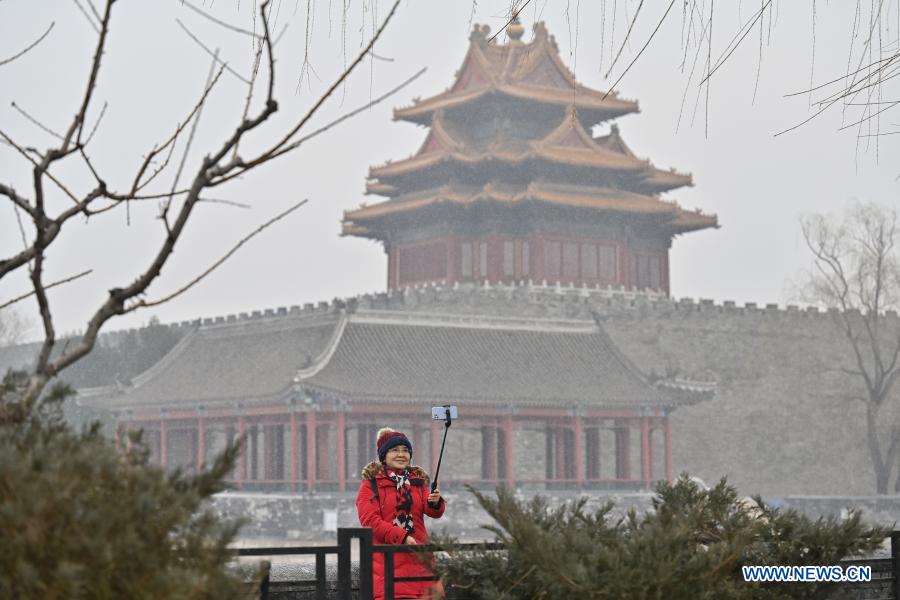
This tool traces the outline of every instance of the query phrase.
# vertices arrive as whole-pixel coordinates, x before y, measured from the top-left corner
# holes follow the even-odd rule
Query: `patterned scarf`
[[[414,526],[412,517],[410,513],[413,503],[413,499],[410,481],[410,473],[407,469],[398,473],[390,469],[386,469],[386,474],[396,485],[396,495],[395,512],[393,524],[406,530],[410,536],[414,531]]]

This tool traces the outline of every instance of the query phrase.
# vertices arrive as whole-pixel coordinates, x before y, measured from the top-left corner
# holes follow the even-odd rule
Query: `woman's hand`
[[[418,545],[418,543],[412,536],[408,535],[405,538],[403,543],[407,545]]]
[[[428,496],[427,501],[430,506],[435,507],[439,506],[441,499],[441,495],[440,490],[436,488],[435,490],[431,492]]]

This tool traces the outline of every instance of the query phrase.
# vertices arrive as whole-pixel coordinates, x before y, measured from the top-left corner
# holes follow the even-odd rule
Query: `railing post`
[[[394,572],[394,560],[395,554],[391,551],[386,551],[383,553],[384,565],[384,596],[385,600],[394,600],[395,589]]]
[[[338,596],[339,600],[351,600],[352,596],[351,550],[350,546],[352,538],[352,531],[344,528],[339,528],[337,533],[338,543],[338,558],[337,563],[338,571],[337,575],[338,579]]]
[[[353,538],[359,539],[359,600],[370,600],[373,596],[372,565],[372,531],[368,528],[338,528],[338,597],[342,600],[351,600],[352,596],[351,551],[351,542]]]
[[[271,567],[271,561],[265,560],[260,563],[262,574],[259,590],[259,596],[260,600],[268,600],[269,594]]]
[[[359,545],[359,600],[368,600],[373,597],[373,571],[372,530],[367,528],[358,529]]]
[[[900,531],[891,531],[891,550],[892,582],[892,596],[895,600],[900,599]]]
[[[316,600],[327,600],[327,581],[326,560],[326,556],[325,552],[317,552],[315,556],[316,560]]]

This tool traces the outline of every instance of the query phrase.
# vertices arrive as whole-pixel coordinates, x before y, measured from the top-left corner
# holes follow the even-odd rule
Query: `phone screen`
[[[433,420],[445,420],[447,415],[447,411],[449,410],[451,419],[457,419],[458,415],[457,406],[453,405],[449,405],[445,406],[440,406],[432,407],[432,416]]]

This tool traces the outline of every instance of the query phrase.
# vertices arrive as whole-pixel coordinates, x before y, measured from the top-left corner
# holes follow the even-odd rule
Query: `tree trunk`
[[[867,416],[867,430],[868,444],[876,482],[876,493],[880,495],[886,495],[888,492],[891,465],[885,464],[884,458],[878,436],[877,420],[878,414],[878,406],[870,402],[866,402]]]

